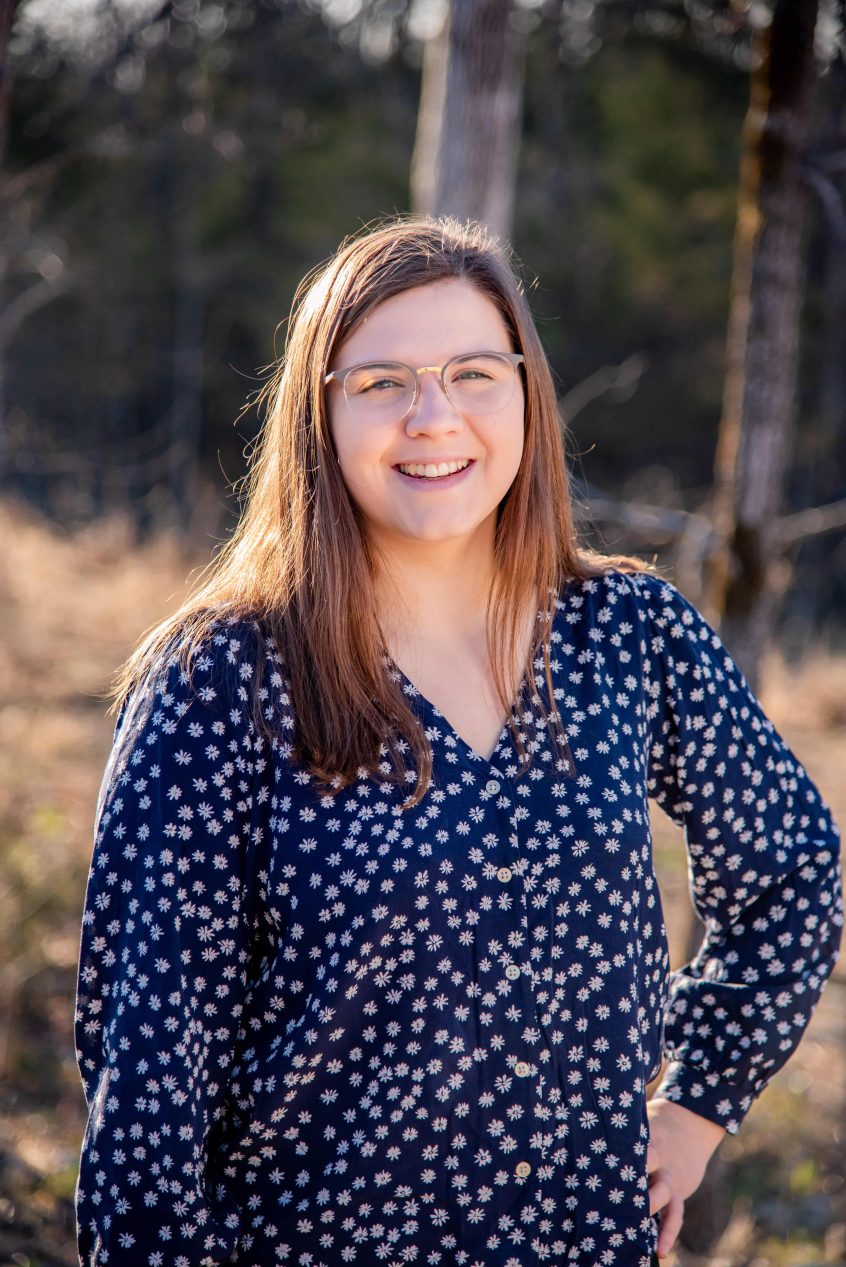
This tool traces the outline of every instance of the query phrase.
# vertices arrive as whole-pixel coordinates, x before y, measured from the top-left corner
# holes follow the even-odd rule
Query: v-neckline
[[[493,767],[495,758],[509,731],[509,723],[515,715],[516,703],[524,689],[528,674],[524,675],[520,683],[517,694],[502,725],[494,748],[488,757],[477,751],[456,729],[445,715],[416,685],[388,654],[388,661],[391,668],[400,675],[403,682],[413,696],[420,700],[422,705],[447,729],[456,742],[470,757],[472,761],[477,761]]]
[[[383,648],[383,654],[387,659],[388,664],[400,677],[405,686],[450,734],[458,746],[475,762],[481,762],[491,767],[509,733],[509,723],[514,719],[519,725],[519,712],[518,705],[528,685],[530,695],[532,690],[532,664],[528,664],[518,684],[516,695],[512,699],[511,703],[490,756],[486,757],[475,749],[457,730],[444,714],[417,686],[400,667],[387,650]],[[532,625],[533,645],[538,622],[542,620],[542,611],[535,609],[535,617]]]

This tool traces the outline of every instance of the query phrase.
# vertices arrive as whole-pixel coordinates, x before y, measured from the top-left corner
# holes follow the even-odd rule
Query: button
[[[521,969],[515,964],[509,964],[506,968],[505,973],[506,977],[511,980],[519,978]]]
[[[501,866],[497,872],[497,877],[501,882],[506,883],[512,879],[512,870],[507,866]]]
[[[500,782],[494,779],[489,779],[486,784],[485,787],[486,792],[493,795],[500,791]]]
[[[518,1061],[514,1067],[514,1072],[517,1077],[525,1077],[529,1075],[531,1071],[531,1067],[526,1061]]]
[[[527,1161],[520,1161],[515,1167],[515,1175],[522,1178],[527,1177],[531,1172],[532,1167]]]

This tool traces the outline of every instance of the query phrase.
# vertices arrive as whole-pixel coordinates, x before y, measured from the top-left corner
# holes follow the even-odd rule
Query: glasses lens
[[[475,354],[455,359],[449,365],[445,374],[447,392],[456,407],[477,414],[493,413],[505,408],[511,401],[515,385],[516,367],[509,359],[493,354]]]
[[[356,368],[346,375],[344,390],[349,407],[359,415],[377,418],[393,419],[402,415],[410,406],[414,396],[414,378],[407,367],[394,363],[373,363]]]

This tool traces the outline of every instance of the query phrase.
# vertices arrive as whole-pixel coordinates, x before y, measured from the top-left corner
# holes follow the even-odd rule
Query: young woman
[[[380,1260],[388,1267],[646,1267],[668,1254],[711,1154],[795,1049],[838,954],[843,907],[837,831],[820,794],[766,717],[713,630],[672,585],[634,561],[593,556],[575,542],[553,381],[517,275],[505,251],[477,225],[399,216],[349,240],[298,291],[284,357],[261,397],[267,416],[239,529],[183,610],[152,633],[126,666],[116,695],[121,712],[103,785],[83,923],[77,1010],[78,1061],[90,1110],[76,1198],[82,1264],[337,1267]],[[708,931],[697,958],[672,974],[651,852],[648,796],[685,828],[692,897]],[[667,1057],[663,1079],[649,1102],[645,1090]]]

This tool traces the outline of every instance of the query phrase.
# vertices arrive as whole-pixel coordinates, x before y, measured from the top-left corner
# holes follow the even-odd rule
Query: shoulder
[[[616,608],[621,612],[628,609],[646,617],[656,618],[668,609],[686,603],[679,590],[670,582],[655,572],[627,570],[610,566],[587,577],[575,577],[558,588],[555,607],[611,612]]]
[[[220,618],[210,622],[201,635],[191,637],[187,630],[178,630],[157,655],[152,656],[121,707],[99,797],[100,807],[134,771],[140,776],[155,769],[157,779],[167,770],[194,777],[221,767],[226,778],[228,766],[243,772],[254,768],[266,770],[269,741],[283,752],[289,751],[285,685],[272,641],[265,636],[257,620]]]
[[[256,702],[287,699],[281,664],[273,640],[266,636],[258,619],[217,617],[200,630],[178,629],[150,660],[121,707],[117,729],[125,739],[140,731],[154,729],[165,733],[188,725],[222,723],[229,727],[249,729]]]
[[[583,603],[589,600],[593,605],[613,607],[622,604],[633,607],[642,617],[660,625],[680,618],[685,623],[704,622],[705,618],[673,582],[654,571],[625,570],[610,566],[597,575],[575,580],[561,590],[561,598]]]
[[[557,594],[555,605],[565,623],[590,626],[592,638],[600,637],[599,631],[606,633],[615,641],[639,639],[645,652],[677,651],[683,646],[689,651],[717,653],[724,657],[725,649],[718,634],[694,603],[683,594],[673,582],[653,571],[626,570],[610,567],[588,578],[576,578],[561,587]]]
[[[250,679],[257,670],[260,657],[260,637],[257,624],[251,620],[216,617],[201,626],[179,628],[171,632],[166,641],[146,656],[131,694],[136,699],[165,698],[169,705],[175,698],[184,703],[197,698],[205,702],[213,700],[219,690],[233,691],[240,682]]]

